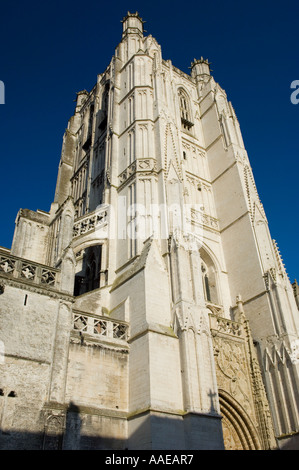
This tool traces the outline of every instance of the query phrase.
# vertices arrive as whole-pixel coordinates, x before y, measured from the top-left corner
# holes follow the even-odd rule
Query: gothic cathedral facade
[[[128,13],[123,20],[122,38],[107,69],[99,75],[93,90],[78,92],[75,109],[64,135],[54,200],[49,211],[23,209],[18,212],[12,247],[0,249],[0,449],[235,449],[248,450],[299,447],[299,371],[298,348],[299,338],[298,285],[293,289],[285,270],[277,245],[271,238],[265,213],[259,197],[235,112],[224,91],[214,80],[207,59],[193,59],[190,76],[162,58],[161,47],[151,35],[144,36],[143,22],[138,13]]]

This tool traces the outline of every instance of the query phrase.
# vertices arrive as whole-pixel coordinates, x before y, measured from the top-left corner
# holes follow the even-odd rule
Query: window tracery
[[[201,249],[200,255],[201,253],[201,266],[202,278],[203,288],[205,299],[205,301],[219,306],[219,300],[217,284],[217,277],[215,268],[213,263],[209,256]]]
[[[178,93],[179,97],[180,113],[182,127],[185,131],[187,128],[188,132],[192,127],[194,124],[192,123],[191,112],[190,104],[189,99],[186,92],[181,88]]]

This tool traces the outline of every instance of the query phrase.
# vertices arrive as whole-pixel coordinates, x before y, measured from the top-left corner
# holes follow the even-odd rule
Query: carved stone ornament
[[[54,412],[52,413],[48,413],[48,416],[46,416],[45,429],[43,448],[45,450],[61,450],[62,444],[62,439],[65,427],[65,413],[61,412]]]
[[[217,369],[217,378],[218,386],[224,390],[225,390],[240,403],[249,415],[252,415],[250,395],[250,388],[249,379],[244,352],[243,344],[237,343],[233,341],[222,340],[219,338],[214,338],[214,349],[217,349],[216,361]]]

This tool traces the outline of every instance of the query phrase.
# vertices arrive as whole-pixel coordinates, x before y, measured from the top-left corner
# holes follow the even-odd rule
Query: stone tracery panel
[[[126,324],[104,318],[103,317],[97,318],[93,317],[89,315],[84,315],[80,312],[75,312],[73,320],[73,329],[81,334],[87,334],[96,338],[102,337],[126,341],[128,338],[128,325]]]
[[[254,382],[258,380],[254,373],[254,365],[249,363],[247,347],[247,343],[248,339],[245,334],[244,325],[240,322],[236,322],[226,318],[222,318],[217,315],[212,314],[210,317],[211,333],[212,332],[218,390],[219,392],[221,413],[223,416],[223,432],[226,449],[241,450],[258,449],[262,448],[262,439],[257,430],[261,420],[266,422],[265,417],[259,415],[256,406],[258,398],[256,395],[257,384]],[[263,441],[263,445],[268,444]]]
[[[46,287],[56,288],[60,286],[58,286],[58,274],[59,270],[54,268],[48,268],[36,263],[11,255],[0,250],[0,273],[6,277],[10,278],[19,279]]]

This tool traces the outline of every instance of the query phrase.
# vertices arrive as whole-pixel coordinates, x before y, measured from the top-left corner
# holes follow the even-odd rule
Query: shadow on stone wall
[[[189,438],[185,443],[186,432],[189,435],[195,431],[192,448],[195,450],[208,448],[212,449],[219,448],[213,445],[209,431],[200,436],[197,428],[193,426],[192,417],[186,419],[181,416],[175,417],[160,416],[154,413],[147,412],[140,414],[137,418],[130,421],[130,439],[113,437],[113,429],[122,430],[124,435],[127,428],[127,418],[101,416],[96,414],[83,413],[75,404],[70,403],[66,412],[60,409],[50,408],[41,414],[40,428],[45,427],[45,432],[38,433],[4,429],[0,430],[0,450],[103,450],[107,451],[142,450],[187,450]],[[115,427],[105,428],[105,423],[112,423]],[[205,418],[204,427],[208,424],[209,418]],[[99,423],[101,427],[98,433],[96,427]]]
[[[66,410],[48,406],[41,414],[40,421],[40,428],[46,431],[38,433],[24,431],[0,429],[0,450],[103,450],[107,451],[142,450],[186,450],[191,440],[187,437],[194,433],[192,449],[215,449],[220,447],[215,444],[219,440],[219,426],[214,428],[218,435],[214,442],[211,436],[214,430],[210,426],[211,421],[218,425],[220,419],[204,417],[203,427],[207,426],[209,431],[202,434],[197,425],[192,422],[197,420],[195,416],[188,417],[160,415],[156,413],[145,412],[128,421],[130,432],[130,440],[126,439],[127,419],[116,415],[109,417],[94,413],[88,413],[71,402]],[[121,431],[125,438],[116,438],[112,435],[121,435]],[[23,412],[20,408],[18,412]]]
[[[80,446],[73,447],[72,445],[65,447],[63,443],[62,447],[52,445],[45,448],[43,447],[44,435],[43,433],[34,433],[19,431],[14,431],[2,433],[0,429],[0,451],[19,450],[17,451],[26,450],[38,451],[45,450],[122,450],[126,450],[126,441],[119,439],[113,439],[100,436],[93,436],[81,435]]]
[[[82,409],[71,402],[66,411],[53,408],[49,408],[41,414],[41,428],[45,425],[45,432],[38,433],[14,430],[0,429],[0,450],[101,450],[105,451],[144,450],[224,450],[221,443],[222,435],[219,425],[219,417],[212,413],[199,417],[192,413],[186,416],[169,417],[155,413],[145,412],[128,420],[130,439],[109,437],[114,433],[112,427],[105,429],[105,422],[112,423],[115,419],[114,426],[119,426],[125,432],[124,418],[103,416],[93,413],[82,413]],[[299,433],[290,438],[279,441],[279,449],[284,450],[299,450]],[[215,412],[212,402],[211,411]],[[98,424],[99,432],[95,429]]]
[[[278,445],[280,450],[299,450],[299,433],[296,433],[289,437],[278,439]]]
[[[90,432],[86,433],[82,432],[82,420],[79,413],[80,409],[74,404],[70,403],[66,413],[62,413],[61,410],[54,410],[52,414],[47,410],[46,419],[44,412],[41,415],[41,419],[44,423],[45,428],[45,432],[34,432],[12,429],[0,429],[0,451],[3,450],[124,450],[127,445],[127,440],[104,436]],[[93,416],[89,415],[86,421],[92,420]],[[89,423],[85,422],[86,429],[90,428]]]

